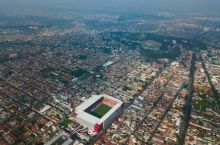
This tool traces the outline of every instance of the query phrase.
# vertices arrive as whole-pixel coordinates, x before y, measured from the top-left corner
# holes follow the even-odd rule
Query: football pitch
[[[108,107],[110,106],[104,104],[100,104],[98,107],[90,112],[91,114],[99,118],[103,117],[111,108],[112,107]]]

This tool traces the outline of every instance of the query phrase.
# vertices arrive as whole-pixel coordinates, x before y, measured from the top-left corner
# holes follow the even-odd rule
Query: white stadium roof
[[[81,115],[79,116],[83,116],[83,118],[85,118],[90,122],[96,123],[98,122],[102,122],[107,119],[110,115],[118,109],[123,103],[122,101],[116,98],[106,95],[94,95],[87,100],[77,107],[74,109]],[[97,101],[102,98],[102,97],[110,99],[118,103],[110,109],[102,118],[98,118],[84,111],[94,103]]]

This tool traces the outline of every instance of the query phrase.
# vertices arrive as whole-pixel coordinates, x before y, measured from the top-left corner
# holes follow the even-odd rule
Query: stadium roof
[[[91,122],[91,121],[94,122],[102,122],[106,119],[116,110],[121,106],[123,102],[120,100],[116,98],[106,95],[93,95],[92,97],[87,100],[77,107],[76,108],[77,111],[85,118]],[[118,103],[110,109],[102,118],[98,118],[94,116],[89,113],[85,112],[85,110],[97,101],[102,98],[102,97],[107,98],[116,102]]]

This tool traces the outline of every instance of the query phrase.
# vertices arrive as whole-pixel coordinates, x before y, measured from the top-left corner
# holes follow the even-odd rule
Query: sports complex
[[[120,100],[116,98],[106,95],[93,95],[92,97],[87,100],[77,107],[76,106],[74,116],[77,122],[87,127],[89,131],[87,132],[91,135],[95,135],[101,132],[101,131],[109,126],[115,118],[119,116],[121,112],[123,102]]]

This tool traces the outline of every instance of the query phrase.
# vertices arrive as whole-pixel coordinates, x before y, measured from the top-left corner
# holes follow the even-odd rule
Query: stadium
[[[120,100],[107,95],[93,95],[92,97],[87,100],[77,107],[75,109],[74,117],[78,123],[87,127],[89,131],[87,132],[91,135],[95,135],[101,132],[101,131],[109,126],[115,118],[119,116],[121,112],[121,109],[123,102]]]

